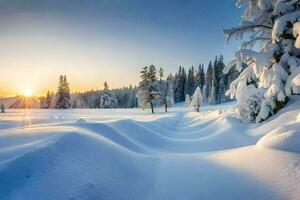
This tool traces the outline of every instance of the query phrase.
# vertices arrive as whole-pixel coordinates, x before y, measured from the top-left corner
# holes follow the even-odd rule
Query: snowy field
[[[195,113],[182,106],[172,108],[169,113],[149,114],[149,110],[132,109],[114,110],[41,110],[9,110],[4,114],[0,114],[0,199],[119,199],[137,200],[170,199],[190,200],[195,199],[247,199],[251,200],[282,199],[298,200],[300,195],[300,97],[292,97],[288,106],[264,123],[258,124],[248,124],[242,123],[237,119],[232,104],[226,104],[218,106],[203,107],[200,113]]]

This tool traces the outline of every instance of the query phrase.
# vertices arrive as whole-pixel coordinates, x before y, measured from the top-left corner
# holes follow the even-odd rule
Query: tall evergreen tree
[[[202,65],[200,64],[195,76],[195,86],[194,91],[195,89],[195,88],[199,86],[201,90],[202,91],[205,84],[205,78],[204,65]]]
[[[218,62],[219,70],[219,88],[218,99],[218,103],[223,103],[227,101],[229,101],[229,99],[225,94],[228,89],[229,89],[228,84],[228,82],[229,74],[223,74],[223,69],[224,71],[225,65],[223,59],[223,58],[222,54],[219,58]]]
[[[66,109],[71,108],[70,93],[69,84],[65,75],[60,75],[59,79],[59,83],[58,90],[56,96],[56,100],[55,105],[54,107],[58,109]]]
[[[220,84],[220,80],[222,76],[223,75],[222,70],[220,66],[220,63],[217,57],[216,57],[213,65],[212,76],[212,86],[210,96],[210,104],[218,104],[219,102],[219,98]]]
[[[160,100],[160,96],[158,83],[156,75],[156,69],[154,65],[151,65],[149,68],[145,66],[141,72],[141,79],[142,79],[139,85],[139,91],[137,97],[138,95],[139,102],[143,108],[144,108],[149,105],[150,105],[152,113],[154,113],[154,105]]]
[[[173,85],[173,77],[171,73],[167,78],[165,90],[164,100],[165,112],[169,111],[168,110],[168,107],[171,107],[174,103]]]
[[[104,91],[108,91],[109,89],[109,87],[106,81],[104,83]]]
[[[210,60],[206,73],[206,77],[205,84],[206,85],[205,92],[205,100],[206,98],[209,104],[211,101],[211,96],[210,96],[212,88],[212,73],[213,69],[212,68],[212,64]]]
[[[159,71],[159,90],[161,95],[160,102],[162,104],[164,104],[164,99],[165,93],[164,95],[165,91],[166,83],[163,79],[164,77],[164,72],[163,68],[160,68]]]
[[[189,67],[188,74],[186,84],[186,95],[192,96],[193,93],[195,89],[195,79],[194,68],[193,65],[190,69]]]
[[[180,83],[181,85],[180,81],[180,78],[182,73],[182,69],[180,65],[178,72],[178,73],[175,74],[174,85],[174,96],[175,102],[180,102],[181,91],[180,88],[181,90]]]
[[[187,77],[184,67],[181,67],[180,65],[179,70],[176,78],[175,95],[175,101],[178,102],[183,102],[185,99],[185,95],[186,89],[185,91],[186,85]]]
[[[112,108],[116,107],[117,103],[117,99],[115,95],[112,91],[109,90],[109,87],[106,81],[104,83],[104,89],[100,94],[100,108]]]

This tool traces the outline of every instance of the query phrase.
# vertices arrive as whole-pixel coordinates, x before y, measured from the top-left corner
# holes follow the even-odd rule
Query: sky
[[[114,88],[138,84],[139,78],[139,72],[142,67],[152,64],[158,67],[163,67],[166,73],[175,72],[180,65],[185,67],[196,66],[202,63],[206,65],[217,55],[223,54],[226,62],[231,58],[238,46],[237,42],[232,42],[225,46],[224,37],[221,32],[223,28],[229,28],[238,24],[242,10],[235,7],[235,0],[174,0],[170,1],[166,0],[38,0],[0,0],[0,96],[13,96],[21,93],[24,88],[31,88],[34,95],[43,95],[48,90],[55,91],[57,87],[59,74],[65,74],[69,80],[72,92],[103,88],[104,81],[108,82],[110,88]]]

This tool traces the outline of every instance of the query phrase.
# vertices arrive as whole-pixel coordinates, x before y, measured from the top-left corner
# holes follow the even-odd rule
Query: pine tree
[[[69,83],[68,84],[66,76],[60,75],[59,79],[59,83],[58,90],[56,96],[56,100],[55,105],[54,107],[58,109],[66,109],[71,108],[70,94]]]
[[[171,107],[174,103],[173,85],[173,78],[172,74],[170,74],[167,79],[165,90],[166,90],[165,93],[164,99],[165,111],[166,112],[168,111],[168,107]]]
[[[109,91],[109,87],[106,81],[104,83],[104,91]]]
[[[181,79],[182,69],[180,65],[178,72],[178,73],[175,74],[174,87],[174,94],[175,102],[180,102],[181,94]]]
[[[142,71],[141,72],[141,79],[142,79],[139,85],[139,91],[137,95],[138,97],[139,102],[143,108],[144,108],[149,105],[150,105],[152,113],[154,113],[154,105],[158,102],[160,98],[159,89],[158,83],[156,75],[156,69],[154,65],[151,65],[148,70],[148,67],[144,67]]]
[[[205,92],[205,99],[207,99],[208,103],[211,103],[212,99],[211,100],[212,82],[212,73],[213,69],[212,68],[212,64],[210,60],[206,73],[206,77],[205,84],[206,85]]]
[[[223,103],[228,101],[229,100],[226,96],[225,94],[228,89],[229,89],[228,84],[229,78],[229,74],[223,74],[223,71],[225,67],[225,65],[223,61],[223,56],[221,55],[218,62],[219,62],[219,80],[219,88],[218,99],[218,103]]]
[[[216,57],[213,65],[212,76],[212,82],[211,97],[211,104],[218,104],[221,102],[222,90],[220,89],[221,85],[221,81],[224,75],[223,74],[223,70],[224,66],[223,61],[223,56],[221,55],[219,59]],[[226,78],[225,76],[224,78]]]
[[[203,90],[203,88],[205,84],[205,78],[204,65],[199,65],[199,67],[195,76],[195,87],[193,91],[194,93],[195,88],[199,86],[202,92]],[[193,94],[192,92],[191,96]]]
[[[186,83],[186,93],[185,91],[186,95],[187,95],[191,96],[193,93],[195,89],[195,81],[194,68],[193,66],[189,69]]]
[[[105,80],[104,84],[104,88],[103,91],[100,92],[100,108],[114,108],[118,105],[117,104],[118,101],[116,96],[115,93],[110,90],[107,82]]]
[[[160,103],[163,104],[164,104],[164,98],[165,94],[163,93],[165,93],[166,83],[163,79],[164,77],[164,72],[163,68],[160,68],[159,71],[159,91],[161,95]]]
[[[187,76],[184,68],[180,66],[177,75],[177,77],[175,77],[176,81],[175,90],[175,101],[178,102],[183,102],[185,99],[185,95],[186,89],[185,91],[186,86]]]

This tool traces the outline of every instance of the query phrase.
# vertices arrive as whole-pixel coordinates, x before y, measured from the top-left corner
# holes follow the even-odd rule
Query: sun
[[[32,90],[29,88],[24,88],[22,91],[22,95],[24,95],[26,97],[31,97],[32,95]]]

